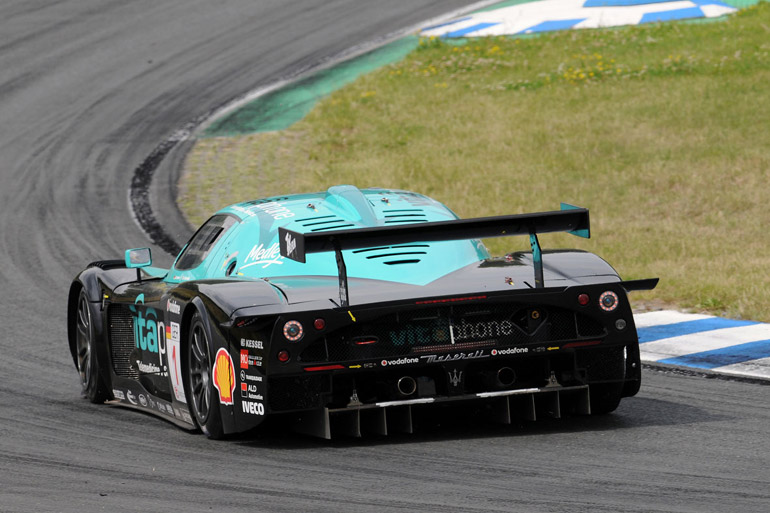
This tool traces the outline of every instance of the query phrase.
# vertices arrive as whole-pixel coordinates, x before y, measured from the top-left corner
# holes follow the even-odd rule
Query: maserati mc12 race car
[[[623,281],[612,267],[593,253],[575,250],[541,250],[538,234],[561,231],[589,238],[589,212],[566,204],[559,211],[460,219],[444,205],[421,194],[405,191],[337,186],[320,193],[283,196],[238,203],[218,211],[196,231],[169,269],[153,268],[149,248],[127,249],[124,259],[93,262],[72,281],[68,303],[68,340],[85,396],[93,402],[106,402],[153,413],[185,429],[200,429],[212,438],[252,430],[268,419],[283,420],[298,431],[328,438],[333,434],[412,432],[414,412],[424,415],[443,405],[465,405],[506,424],[515,419],[612,412],[622,398],[636,394],[641,382],[637,332],[626,292],[655,288],[658,279]],[[479,239],[521,235],[529,238],[531,249],[493,258]]]

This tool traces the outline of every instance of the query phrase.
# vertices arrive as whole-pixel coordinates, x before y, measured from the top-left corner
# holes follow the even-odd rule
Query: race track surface
[[[770,386],[645,371],[641,395],[624,402],[616,414],[600,418],[576,418],[503,428],[483,425],[435,426],[416,436],[325,442],[281,433],[217,442],[181,430],[157,418],[124,409],[93,405],[80,398],[78,380],[66,343],[65,312],[69,280],[91,260],[120,257],[125,248],[145,245],[147,238],[130,217],[127,191],[135,168],[179,126],[253,89],[316,64],[347,49],[467,4],[464,0],[168,0],[161,2],[145,0],[4,0],[0,5],[0,271],[2,331],[0,365],[0,511],[439,511],[608,511],[766,511],[770,500]],[[171,258],[155,247],[155,262],[166,264]]]

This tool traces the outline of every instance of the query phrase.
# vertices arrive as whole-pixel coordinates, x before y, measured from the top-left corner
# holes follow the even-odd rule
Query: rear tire
[[[591,414],[606,414],[616,410],[623,395],[624,381],[616,381],[618,382],[598,383],[590,384]],[[598,357],[593,366],[588,375],[593,374],[603,380],[624,380],[626,364],[624,348],[613,348],[594,354]]]
[[[589,385],[590,394],[591,414],[598,415],[610,413],[614,411],[619,405],[622,395],[624,383],[615,383],[593,384]]]
[[[78,297],[75,322],[76,328],[75,359],[80,378],[83,396],[93,403],[102,403],[111,397],[100,375],[96,349],[96,343],[90,305],[85,292],[82,288]]]
[[[218,396],[213,384],[213,362],[211,357],[209,336],[201,314],[197,311],[192,317],[188,333],[187,356],[187,371],[188,405],[198,426],[209,438],[219,439],[224,436],[219,405],[214,399]]]

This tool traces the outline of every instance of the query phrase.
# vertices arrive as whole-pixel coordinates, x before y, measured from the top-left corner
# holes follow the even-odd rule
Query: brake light
[[[563,348],[573,348],[590,346],[597,345],[601,343],[601,341],[586,341],[582,342],[574,342],[568,343],[563,346]]]
[[[342,365],[337,364],[333,365],[319,366],[309,367],[305,367],[304,370],[309,372],[316,371],[333,370],[344,369],[346,368]]]
[[[304,330],[302,324],[295,320],[291,320],[286,322],[283,328],[283,332],[284,336],[288,341],[293,342],[297,342],[302,338],[304,334]]]
[[[615,310],[619,303],[619,299],[616,293],[611,291],[606,291],[601,294],[599,300],[599,304],[600,308],[606,312],[610,312]]]

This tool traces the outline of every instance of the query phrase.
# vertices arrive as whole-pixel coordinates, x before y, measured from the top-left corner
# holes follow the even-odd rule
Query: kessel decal
[[[212,372],[213,374],[213,383],[218,391],[219,399],[220,403],[224,405],[233,405],[233,396],[235,389],[235,384],[234,367],[232,359],[228,351],[221,347],[217,352]]]

